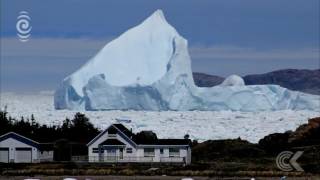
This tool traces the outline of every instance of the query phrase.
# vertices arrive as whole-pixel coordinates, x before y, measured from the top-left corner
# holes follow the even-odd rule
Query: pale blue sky
[[[188,39],[193,71],[203,72],[217,75],[226,76],[232,74],[238,74],[242,75],[256,73],[262,73],[274,70],[286,68],[313,69],[319,68],[319,0],[267,0],[263,1],[249,0],[217,0],[213,1],[205,0],[171,0],[159,1],[141,0],[137,1],[101,0],[38,1],[34,0],[1,0],[1,80],[2,90],[34,90],[55,89],[63,78],[74,71],[91,57],[106,43],[119,35],[131,27],[139,23],[157,9],[162,9],[169,23],[174,26],[181,35]],[[31,18],[32,29],[30,41],[24,43],[18,41],[16,34],[16,20],[20,11],[28,11]]]

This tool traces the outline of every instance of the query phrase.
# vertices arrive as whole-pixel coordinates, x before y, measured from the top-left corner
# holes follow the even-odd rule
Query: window
[[[93,148],[92,151],[92,153],[99,153],[99,148]],[[103,149],[101,149],[101,153],[103,153]]]
[[[113,138],[116,137],[117,131],[114,127],[110,127],[107,131],[108,133],[108,137],[109,137]]]
[[[107,156],[112,156],[116,155],[116,149],[114,148],[110,148],[106,150],[107,152]]]
[[[178,148],[169,148],[169,157],[179,157],[180,155],[180,149]]]
[[[162,153],[163,155],[164,151],[161,147],[160,152],[161,155]]]
[[[119,156],[120,159],[123,159],[123,148],[120,148],[119,151],[120,155]]]
[[[126,153],[132,153],[132,148],[126,148]]]
[[[155,155],[155,153],[154,148],[145,148],[144,151],[144,157],[154,157]]]
[[[115,134],[108,134],[108,137],[111,138],[116,138],[117,135]]]

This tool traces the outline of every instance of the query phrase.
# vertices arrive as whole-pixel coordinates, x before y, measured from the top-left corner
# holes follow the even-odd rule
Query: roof
[[[131,130],[127,129],[124,125],[120,124],[113,124],[113,126],[114,126],[127,136],[130,137],[134,136],[134,135]]]
[[[120,132],[119,135],[123,135],[124,140],[125,139],[134,146],[136,145],[134,141],[130,138],[134,136],[134,132],[133,134],[131,131],[121,124],[113,124],[111,125],[102,132],[99,134],[86,145],[88,146],[92,145],[92,144],[106,133],[109,131],[113,132],[114,128],[115,130]]]
[[[188,139],[158,139],[158,140],[157,144],[160,145],[190,145],[191,141]]]
[[[151,142],[149,138],[148,140],[145,141],[141,140],[136,141],[138,145],[159,145],[163,146],[168,145],[168,146],[177,145],[177,146],[184,145],[190,145],[191,143],[192,142],[188,139],[156,139],[152,141]]]
[[[106,140],[100,144],[98,145],[106,145],[117,146],[121,146],[126,145],[120,141],[116,139],[108,139]]]
[[[26,144],[34,147],[39,148],[39,143],[26,137],[21,135],[14,132],[9,132],[5,134],[0,136],[0,141],[7,140],[5,139],[12,138],[16,140]]]

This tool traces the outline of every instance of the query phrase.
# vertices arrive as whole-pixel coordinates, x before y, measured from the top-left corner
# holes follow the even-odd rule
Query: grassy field
[[[46,176],[106,176],[112,175],[119,176],[148,176],[146,177],[155,176],[185,176],[220,177],[279,177],[283,176],[296,177],[309,177],[315,174],[303,172],[284,172],[274,168],[270,169],[269,167],[264,168],[260,167],[255,167],[252,165],[235,163],[229,162],[231,163],[218,163],[214,165],[202,164],[196,164],[184,167],[180,166],[152,164],[139,165],[129,164],[114,165],[106,164],[71,163],[59,163],[37,164],[9,164],[1,167],[1,175],[4,176]]]
[[[183,176],[38,176],[34,177],[20,176],[9,176],[5,177],[5,176],[1,177],[0,175],[0,180],[20,180],[30,178],[45,180],[61,180],[65,178],[74,178],[78,180],[181,180],[185,178],[189,178],[191,177]],[[194,176],[196,177],[192,177],[192,179],[197,180],[249,180],[253,177],[204,177]],[[287,180],[319,180],[320,176],[306,176],[304,177],[287,177]],[[279,177],[255,177],[256,180],[278,180],[281,178]]]

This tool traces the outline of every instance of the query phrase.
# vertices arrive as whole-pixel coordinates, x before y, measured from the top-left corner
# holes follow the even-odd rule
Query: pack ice
[[[161,10],[157,10],[139,25],[130,29],[115,39],[104,46],[99,52],[78,70],[64,79],[60,86],[55,92],[54,103],[56,109],[84,110],[125,110],[129,109],[138,110],[222,110],[245,111],[262,111],[292,109],[296,110],[301,109],[318,110],[320,101],[319,96],[311,95],[288,90],[277,85],[256,85],[246,86],[242,78],[235,75],[228,77],[221,85],[210,88],[201,88],[196,86],[193,80],[191,68],[191,62],[188,50],[187,40],[182,37],[166,20]]]

